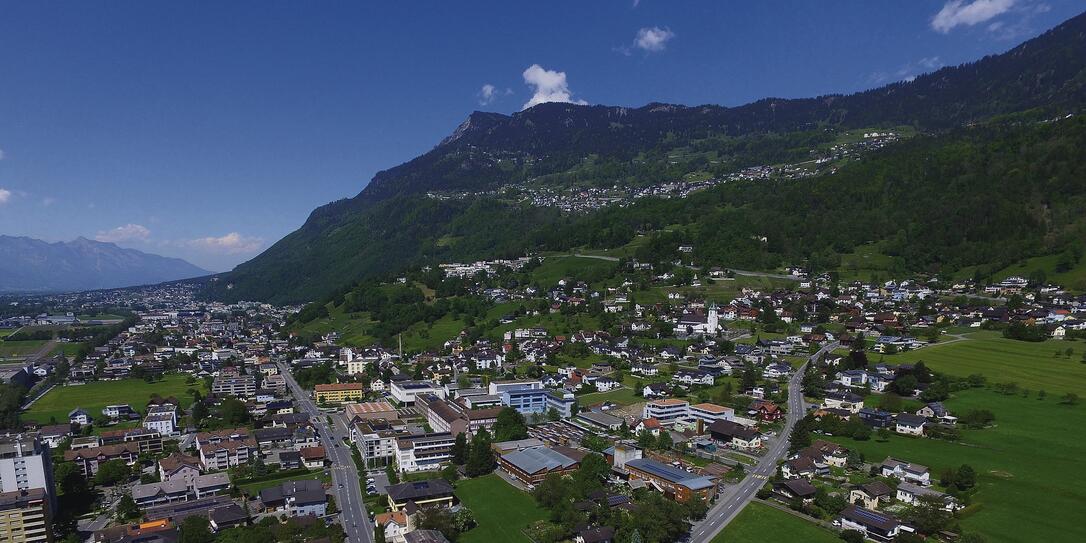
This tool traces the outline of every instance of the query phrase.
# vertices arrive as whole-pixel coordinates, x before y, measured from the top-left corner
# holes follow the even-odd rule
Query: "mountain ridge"
[[[425,200],[429,191],[485,191],[513,182],[544,180],[561,173],[568,178],[584,177],[577,169],[591,156],[606,164],[593,174],[596,182],[609,182],[612,170],[617,183],[621,177],[663,179],[671,151],[697,145],[732,153],[733,165],[740,168],[763,141],[750,139],[765,134],[800,134],[816,139],[823,131],[904,125],[935,134],[1028,112],[1032,119],[1081,111],[1086,101],[1086,12],[1006,52],[857,93],[792,99],[766,98],[736,107],[709,105],[687,106],[654,102],[638,108],[546,103],[512,114],[474,112],[435,147],[413,159],[378,173],[357,195],[317,207],[302,226],[254,258],[224,275],[220,284],[234,287],[231,293],[221,289],[210,295],[234,299],[247,296],[259,299],[310,299],[371,274],[390,272],[408,264],[479,255],[486,244],[486,230],[494,230],[491,240],[503,237],[493,226],[521,224],[530,217],[556,226],[570,221],[538,209],[516,209],[491,203],[492,210],[466,209]],[[513,247],[496,243],[491,252],[513,251]],[[461,224],[469,216],[476,222],[478,232]],[[450,248],[441,238],[467,239]],[[429,226],[422,230],[404,221],[413,219]]]
[[[50,242],[23,236],[0,235],[0,292],[48,292],[92,290],[152,284],[207,275],[212,273],[179,258],[167,257],[118,246],[114,243],[91,240],[81,236],[71,241]]]

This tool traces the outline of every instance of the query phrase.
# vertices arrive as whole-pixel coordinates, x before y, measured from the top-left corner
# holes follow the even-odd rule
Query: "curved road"
[[[788,451],[791,431],[798,420],[804,416],[806,412],[802,391],[802,381],[807,365],[816,360],[819,356],[836,348],[837,342],[826,345],[799,367],[789,381],[789,396],[786,423],[774,444],[757,465],[749,470],[747,475],[740,483],[725,490],[703,521],[693,526],[688,540],[692,543],[708,543],[726,526],[730,523],[755,496],[757,492],[777,469],[777,463],[784,458]]]
[[[346,535],[346,541],[353,543],[372,543],[374,534],[374,529],[365,507],[359,476],[350,448],[343,443],[349,434],[345,422],[337,415],[332,415],[333,425],[329,426],[326,420],[327,415],[319,410],[311,398],[297,383],[290,372],[290,368],[284,362],[278,362],[279,367],[299,407],[306,413],[319,433],[328,458],[332,463],[331,471],[333,484],[332,491],[336,498],[336,504],[340,511],[340,520]]]

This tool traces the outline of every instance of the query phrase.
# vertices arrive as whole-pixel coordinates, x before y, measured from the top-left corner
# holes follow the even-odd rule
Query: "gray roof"
[[[570,458],[554,450],[544,447],[540,447],[521,450],[504,455],[502,459],[525,473],[531,474],[558,469],[566,469],[577,464],[576,460]]]
[[[194,481],[195,488],[199,489],[215,487],[215,486],[228,485],[230,481],[229,475],[225,472],[218,472],[197,476]]]
[[[448,482],[443,479],[432,479],[430,480],[409,482],[392,485],[386,487],[386,491],[389,497],[395,502],[401,502],[409,500],[414,500],[437,496],[453,494],[453,488]]]
[[[170,494],[183,493],[187,493],[188,487],[184,481],[176,480],[173,481],[159,482],[135,485],[132,489],[131,495],[134,500],[138,500],[152,497],[161,493]]]
[[[625,464],[627,468],[633,468],[663,479],[673,483],[680,484],[692,490],[696,490],[713,486],[714,483],[711,477],[695,475],[679,468],[653,460],[645,458],[628,460]]]

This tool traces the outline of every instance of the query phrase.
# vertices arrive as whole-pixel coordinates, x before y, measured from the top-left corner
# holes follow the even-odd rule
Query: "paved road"
[[[802,381],[806,366],[823,354],[836,348],[837,343],[831,343],[822,348],[798,369],[789,381],[789,396],[786,423],[775,442],[756,466],[748,469],[748,474],[740,483],[725,490],[717,502],[710,510],[705,519],[692,528],[689,539],[690,543],[708,543],[726,526],[730,523],[755,496],[757,492],[775,471],[778,463],[787,453],[792,429],[798,420],[804,416],[806,411],[802,391]]]
[[[800,281],[799,277],[793,275],[751,271],[732,268],[726,268],[738,275],[752,277],[760,277],[785,280]],[[571,256],[617,262],[620,258],[600,255],[591,255],[575,253],[569,256]],[[698,269],[693,266],[686,266],[692,269]]]
[[[354,543],[369,543],[373,541],[374,529],[365,507],[358,471],[351,454],[351,449],[344,444],[344,440],[349,434],[346,424],[341,417],[333,416],[333,424],[329,426],[326,420],[327,415],[319,410],[311,398],[294,380],[287,365],[280,361],[279,366],[300,409],[309,415],[313,424],[319,432],[328,457],[332,464],[331,470],[333,485],[332,489],[337,505],[340,510],[340,519],[348,541]]]

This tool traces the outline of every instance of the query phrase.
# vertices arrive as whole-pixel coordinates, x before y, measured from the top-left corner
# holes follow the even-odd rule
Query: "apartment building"
[[[48,495],[54,487],[53,470],[49,448],[35,435],[27,435],[0,436],[0,492],[12,492],[37,488],[43,488]]]
[[[317,384],[314,388],[315,397],[318,403],[341,403],[352,400],[362,399],[365,394],[364,384],[358,383],[334,383],[332,384]]]
[[[451,458],[451,450],[456,438],[450,433],[430,433],[420,435],[397,438],[397,463],[399,471],[404,473],[411,472],[434,470],[438,469]]]
[[[0,541],[16,543],[47,543],[52,541],[52,535],[50,527],[50,499],[44,488],[33,488],[26,490],[19,490],[0,493]]]
[[[670,398],[648,401],[643,409],[643,419],[655,418],[661,425],[668,426],[674,425],[678,421],[687,417],[690,405],[687,401]]]
[[[257,389],[255,377],[248,375],[240,376],[221,376],[214,379],[211,390],[212,394],[225,396],[228,395],[248,399],[254,397]]]
[[[370,467],[384,466],[395,461],[397,456],[397,439],[409,435],[403,424],[396,420],[388,420],[376,419],[352,423],[350,430],[350,440],[356,445],[365,464]]]

